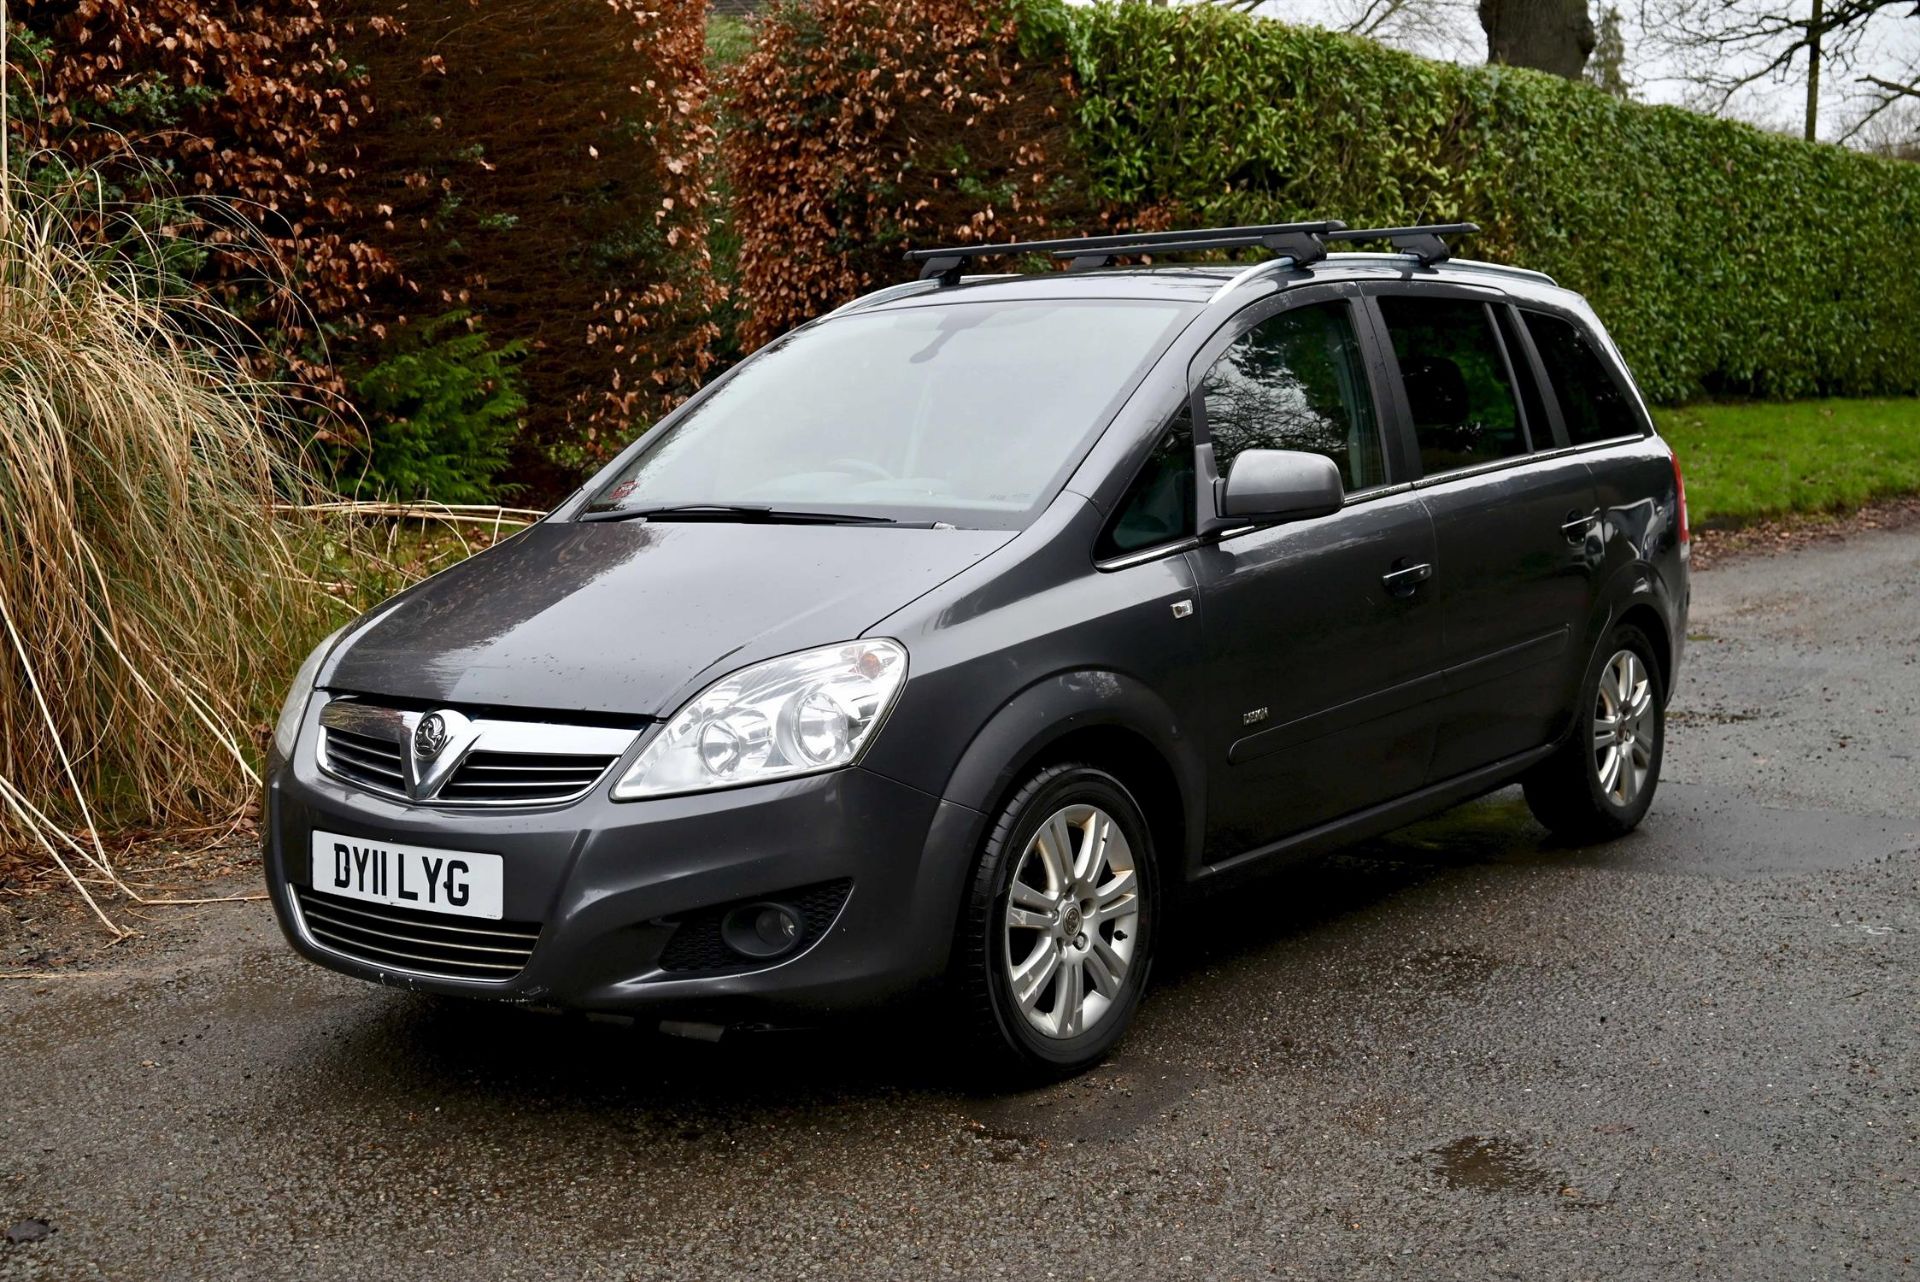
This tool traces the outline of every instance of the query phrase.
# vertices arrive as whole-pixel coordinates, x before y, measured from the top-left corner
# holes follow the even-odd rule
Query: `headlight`
[[[906,651],[897,641],[875,640],[832,645],[774,659],[737,672],[707,688],[671,719],[612,791],[614,799],[627,800],[762,782],[837,769],[855,760],[886,714],[905,679]]]
[[[345,624],[323,640],[301,664],[281,709],[274,733],[273,746],[283,761],[291,758],[299,730],[318,670],[345,628]]]

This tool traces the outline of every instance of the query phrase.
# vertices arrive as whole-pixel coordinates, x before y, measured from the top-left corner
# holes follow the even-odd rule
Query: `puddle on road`
[[[1553,1194],[1568,1192],[1563,1179],[1556,1173],[1533,1163],[1524,1145],[1510,1140],[1469,1135],[1432,1150],[1438,1175],[1448,1187],[1484,1193]]]

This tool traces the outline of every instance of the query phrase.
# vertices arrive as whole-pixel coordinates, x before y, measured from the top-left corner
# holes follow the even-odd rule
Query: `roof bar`
[[[941,287],[958,285],[966,263],[979,258],[1027,254],[1050,254],[1077,269],[1105,266],[1122,256],[1183,253],[1262,247],[1302,268],[1324,259],[1327,241],[1354,242],[1385,240],[1428,267],[1449,260],[1452,252],[1445,238],[1478,233],[1478,225],[1466,222],[1381,228],[1354,229],[1335,219],[1316,222],[1132,233],[1023,242],[974,244],[907,251],[905,260],[920,264],[920,279],[935,279]]]
[[[1326,250],[1322,234],[1339,230],[1344,224],[1334,222],[1263,232],[1231,230],[1223,234],[1182,240],[1171,245],[1159,240],[1135,238],[1120,244],[1090,250],[1081,248],[1056,250],[1055,258],[1070,259],[1074,269],[1108,266],[1118,257],[1152,253],[1193,252],[1260,247],[1274,251],[1278,256],[1292,259],[1296,266],[1304,267],[1325,257]]]
[[[938,278],[943,285],[958,284],[962,267],[972,258],[1041,253],[1072,259],[1075,267],[1102,265],[1123,254],[1194,252],[1214,249],[1264,247],[1310,262],[1325,255],[1317,237],[1343,229],[1346,224],[1336,221],[1156,232],[1142,232],[1026,242],[967,245],[907,251],[906,260],[921,264],[921,278]]]
[[[1476,223],[1461,223],[1365,229],[1341,229],[1323,234],[1326,240],[1348,242],[1386,240],[1396,249],[1414,256],[1426,267],[1447,261],[1453,253],[1443,237],[1476,234],[1480,229]]]

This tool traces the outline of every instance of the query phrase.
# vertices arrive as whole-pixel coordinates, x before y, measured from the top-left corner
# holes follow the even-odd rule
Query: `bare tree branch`
[[[1920,97],[1920,81],[1913,84],[1902,84],[1875,76],[1858,77],[1862,83],[1867,83],[1883,90],[1893,96],[1888,99],[1889,103],[1900,96]]]
[[[1873,154],[1910,162],[1920,161],[1920,97],[1893,93],[1888,91],[1855,132],[1852,144]]]
[[[1259,0],[1211,0],[1292,21],[1350,34],[1432,57],[1474,62],[1485,56],[1482,32],[1474,12],[1474,0]]]
[[[1887,94],[1864,112],[1838,136],[1837,142],[1848,143],[1867,132],[1874,123],[1890,108],[1903,100],[1896,94]]]
[[[1763,83],[1807,82],[1806,120],[1809,137],[1820,117],[1835,118],[1835,99],[1840,98],[1838,118],[1854,120],[1839,136],[1850,137],[1869,117],[1858,114],[1883,102],[1890,90],[1872,80],[1899,83],[1911,78],[1912,69],[1888,58],[1896,43],[1887,37],[1903,28],[1920,36],[1920,3],[1911,0],[1685,0],[1640,0],[1639,13],[1646,47],[1665,52],[1679,73],[1665,78],[1691,84],[1698,91],[1692,101],[1701,109],[1723,114],[1750,89]],[[1861,83],[1878,92],[1871,94],[1848,88]]]
[[[1363,10],[1344,27],[1349,34],[1371,37],[1404,10],[1409,0],[1368,0]]]

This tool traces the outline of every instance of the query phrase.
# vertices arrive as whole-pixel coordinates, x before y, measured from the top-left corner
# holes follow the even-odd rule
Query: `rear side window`
[[[1520,320],[1511,307],[1495,308],[1500,335],[1509,358],[1508,365],[1519,391],[1526,429],[1533,450],[1551,449],[1555,443],[1538,376],[1523,354],[1527,349],[1519,330]]]
[[[1115,557],[1192,535],[1195,529],[1195,467],[1191,409],[1182,409],[1118,506],[1115,517],[1095,552],[1098,559]]]
[[[1639,422],[1629,399],[1585,337],[1567,320],[1539,313],[1527,312],[1524,319],[1559,403],[1571,443],[1588,443],[1641,432]]]
[[[1425,476],[1527,453],[1528,449],[1505,356],[1486,305],[1472,300],[1383,296],[1378,301],[1398,362]]]
[[[1207,373],[1201,387],[1206,423],[1219,474],[1225,477],[1238,453],[1250,448],[1284,449],[1320,453],[1336,462],[1349,493],[1384,483],[1385,476],[1377,423],[1348,303],[1329,303],[1294,308],[1264,320],[1232,344]]]

